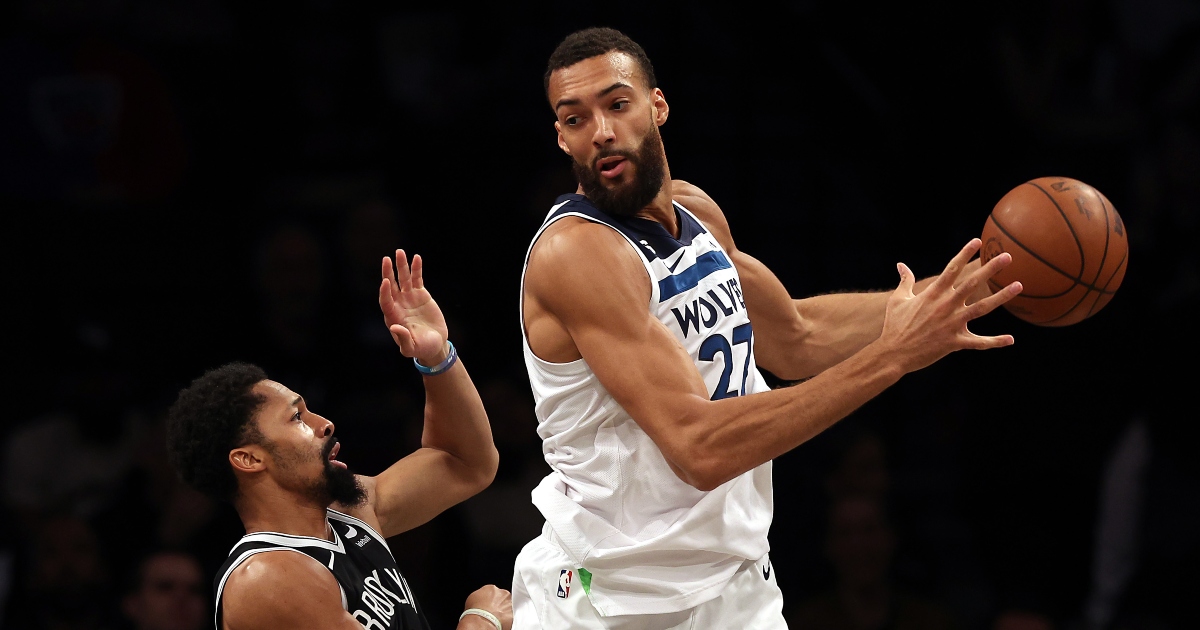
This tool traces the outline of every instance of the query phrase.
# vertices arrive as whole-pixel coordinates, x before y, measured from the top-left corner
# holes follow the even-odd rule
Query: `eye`
[[[620,111],[627,108],[630,102],[624,101],[618,101],[612,104],[612,109],[615,110]]]
[[[298,421],[301,420],[301,413],[299,410],[293,415],[292,420]]]
[[[571,126],[575,126],[579,121],[579,116],[568,116],[564,121],[566,125]]]

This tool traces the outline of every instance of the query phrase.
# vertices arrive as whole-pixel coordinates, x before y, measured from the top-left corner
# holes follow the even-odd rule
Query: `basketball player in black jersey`
[[[421,257],[414,256],[411,267],[402,249],[397,251],[394,271],[391,258],[383,258],[379,302],[388,329],[404,356],[411,357],[424,376],[426,399],[422,447],[374,477],[354,475],[337,457],[340,450],[333,423],[306,407],[303,397],[249,364],[235,362],[207,372],[181,391],[170,412],[168,440],[173,462],[184,480],[204,492],[232,502],[247,531],[216,577],[216,630],[321,628],[424,629],[430,628],[410,586],[401,574],[385,540],[417,526],[489,486],[497,470],[498,456],[479,395],[449,340],[442,312],[423,285]],[[511,600],[508,591],[489,584],[468,595],[458,630],[508,630],[511,624]]]

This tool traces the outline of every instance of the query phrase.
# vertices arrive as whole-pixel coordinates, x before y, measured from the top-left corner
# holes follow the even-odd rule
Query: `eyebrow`
[[[602,97],[620,88],[629,88],[633,86],[622,82],[617,82],[601,91],[596,95]],[[564,106],[576,105],[580,103],[580,99],[560,99],[555,106],[555,111]]]
[[[287,420],[289,421],[294,415],[290,410],[293,408],[297,408],[303,401],[303,396],[297,395],[295,399],[290,402],[287,413]]]

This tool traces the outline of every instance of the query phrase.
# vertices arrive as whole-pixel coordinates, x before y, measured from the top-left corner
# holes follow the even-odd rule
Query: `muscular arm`
[[[526,323],[532,348],[544,347],[562,357],[563,338],[576,349],[606,389],[654,441],[681,480],[703,490],[711,489],[806,442],[899,380],[906,373],[923,367],[958,349],[997,347],[1012,344],[1011,336],[977,337],[966,329],[967,322],[996,308],[1020,290],[1017,284],[969,307],[963,305],[967,295],[1011,260],[1001,255],[967,276],[959,290],[953,284],[980,243],[972,240],[920,296],[914,295],[912,272],[900,264],[901,286],[888,297],[882,334],[846,359],[793,387],[712,401],[695,364],[673,334],[651,315],[647,306],[651,293],[649,280],[635,252],[610,228],[578,220],[564,218],[546,231],[532,250],[525,277]],[[540,340],[556,337],[548,332],[560,327],[567,332],[558,342],[542,346]]]
[[[760,261],[736,247],[726,219],[717,204],[699,188],[681,180],[673,180],[672,185],[674,199],[697,215],[730,255],[740,277],[743,294],[756,336],[755,353],[757,365],[786,380],[797,380],[810,377],[851,356],[879,337],[890,291],[833,293],[794,300],[778,278]],[[927,278],[915,283],[913,293],[920,293],[934,278]],[[965,270],[969,274],[980,266],[976,259]]]
[[[651,293],[649,280],[631,248],[607,227],[565,218],[545,232],[531,254],[525,280],[527,328],[536,353],[538,339],[552,337],[544,332],[560,325],[606,389],[654,441],[681,480],[703,490],[713,488],[807,441],[894,383],[906,372],[921,368],[954,349],[994,347],[1011,343],[1011,338],[980,338],[966,332],[966,321],[996,307],[998,299],[967,310],[954,306],[956,293],[949,285],[964,265],[963,253],[944,275],[938,294],[914,299],[910,272],[903,268],[907,281],[888,298],[893,303],[892,334],[871,342],[850,357],[797,386],[744,396],[712,401],[694,362],[677,340],[646,308]],[[999,258],[969,282],[972,287],[1007,261]]]
[[[390,537],[424,524],[445,510],[475,495],[490,484],[498,467],[498,456],[494,446],[486,411],[461,359],[450,371],[434,376],[424,376],[426,399],[421,448],[401,459],[374,478],[363,480],[368,492],[368,505],[378,521],[379,532],[385,537]]]
[[[231,573],[225,584],[222,595],[222,619],[225,630],[320,629],[362,630],[362,626],[342,606],[339,586],[331,573],[313,559],[301,553],[281,550],[256,554],[247,559]]]
[[[446,372],[422,376],[426,395],[421,448],[403,458],[374,478],[360,477],[368,493],[366,508],[350,508],[349,512],[371,524],[386,538],[421,525],[447,509],[480,492],[490,484],[498,468],[498,454],[493,441],[489,420],[477,390],[461,359]],[[405,357],[416,356],[423,365],[438,365],[447,355],[447,331],[440,309],[423,286],[421,257],[414,257],[411,270],[402,251],[398,251],[395,274],[389,259],[384,259],[379,300],[385,322]]]

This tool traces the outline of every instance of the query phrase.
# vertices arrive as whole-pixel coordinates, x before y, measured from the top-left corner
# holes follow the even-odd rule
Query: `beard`
[[[634,216],[651,202],[661,190],[665,174],[665,158],[657,125],[653,126],[635,151],[613,150],[603,150],[594,157],[591,165],[584,165],[571,158],[573,171],[586,197],[599,209],[611,215],[625,217]],[[633,181],[607,188],[602,182],[602,176],[596,167],[598,160],[614,156],[623,156],[633,167]]]
[[[322,474],[318,478],[302,482],[299,489],[301,493],[315,503],[326,506],[336,503],[349,507],[358,507],[365,503],[367,497],[365,489],[355,474],[348,468],[337,467],[331,464],[329,458],[333,448],[339,442],[334,438],[330,438],[321,450],[319,456],[323,464]],[[282,456],[275,444],[267,444],[267,448],[275,459],[282,464],[284,469],[289,472],[296,469],[301,464],[311,461],[309,456],[296,452]]]
[[[324,464],[323,474],[321,480],[323,486],[322,491],[330,501],[349,507],[359,507],[366,501],[366,492],[356,475],[348,468],[336,467],[330,462],[329,457],[338,440],[331,438],[322,451],[322,460]]]

